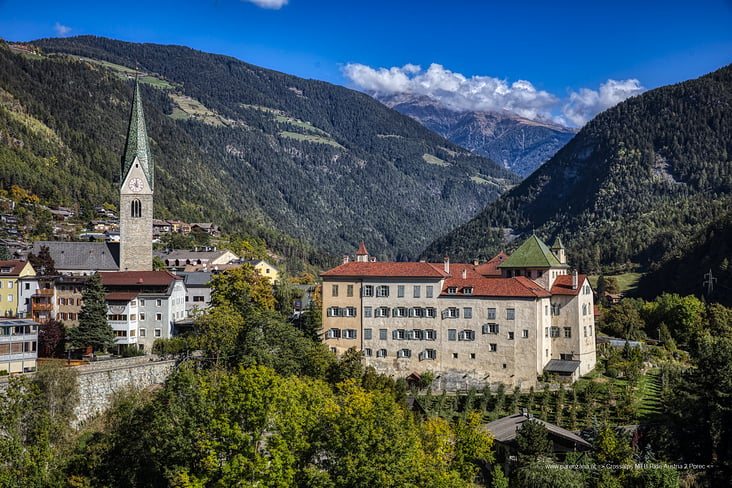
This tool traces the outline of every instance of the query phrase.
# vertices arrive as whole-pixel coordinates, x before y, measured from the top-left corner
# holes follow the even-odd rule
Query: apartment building
[[[527,386],[534,384],[545,372],[573,380],[593,369],[595,364],[593,296],[586,276],[570,273],[560,241],[550,250],[538,237],[532,236],[510,256],[502,254],[485,264],[440,263],[412,262],[379,262],[369,256],[362,242],[353,261],[345,257],[343,264],[323,273],[323,340],[335,352],[340,354],[352,347],[362,352],[365,364],[396,378],[430,371],[436,375],[436,386],[452,389],[496,383]]]

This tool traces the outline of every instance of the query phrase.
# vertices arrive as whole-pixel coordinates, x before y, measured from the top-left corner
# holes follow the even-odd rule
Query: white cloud
[[[57,22],[54,27],[55,30],[58,36],[62,37],[67,35],[72,29],[69,27],[61,24]]]
[[[645,90],[638,79],[617,80],[609,79],[608,81],[600,85],[599,91],[583,88],[576,92],[571,93],[568,100],[562,108],[562,114],[572,123],[578,126],[582,126],[596,115],[628,98],[642,93]]]
[[[560,123],[571,123],[580,126],[602,111],[629,97],[640,93],[644,90],[639,81],[634,79],[621,81],[609,80],[600,86],[599,91],[584,88],[570,94],[568,99],[564,100],[546,91],[537,89],[530,81],[520,80],[512,82],[488,76],[476,76],[468,77],[451,71],[438,64],[431,64],[427,70],[413,64],[407,64],[401,67],[381,68],[376,69],[362,64],[350,63],[343,68],[345,76],[360,89],[382,95],[407,94],[427,96],[456,111],[488,111],[507,110],[531,119],[553,120]],[[561,114],[556,113],[561,109]]]
[[[243,1],[252,3],[262,8],[278,10],[279,9],[288,3],[288,0],[241,0]]]

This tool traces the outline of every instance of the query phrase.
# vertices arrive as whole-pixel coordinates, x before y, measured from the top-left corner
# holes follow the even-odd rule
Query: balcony
[[[35,295],[53,296],[55,292],[55,290],[53,289],[40,289],[40,288],[36,290]]]
[[[51,303],[32,303],[32,311],[49,311],[53,310],[53,304]]]

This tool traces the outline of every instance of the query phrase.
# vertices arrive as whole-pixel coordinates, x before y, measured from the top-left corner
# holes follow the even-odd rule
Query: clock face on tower
[[[143,188],[144,187],[143,182],[140,178],[132,178],[129,183],[129,187],[131,191],[136,192],[140,192]]]

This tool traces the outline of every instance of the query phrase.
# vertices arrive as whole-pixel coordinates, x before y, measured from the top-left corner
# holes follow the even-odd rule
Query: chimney
[[[450,262],[449,257],[444,257],[444,269],[445,273],[449,274],[450,272]]]
[[[572,290],[577,290],[578,286],[578,274],[577,270],[573,270],[572,277]]]
[[[463,280],[467,279],[467,271],[468,270],[464,269],[462,271],[462,278]]]
[[[474,259],[473,262],[473,266],[477,266],[479,265],[479,261],[478,259]]]
[[[349,255],[344,255],[343,258],[343,264],[347,264],[349,261],[350,260]]]
[[[370,256],[370,262],[377,262],[377,260],[376,256]]]

